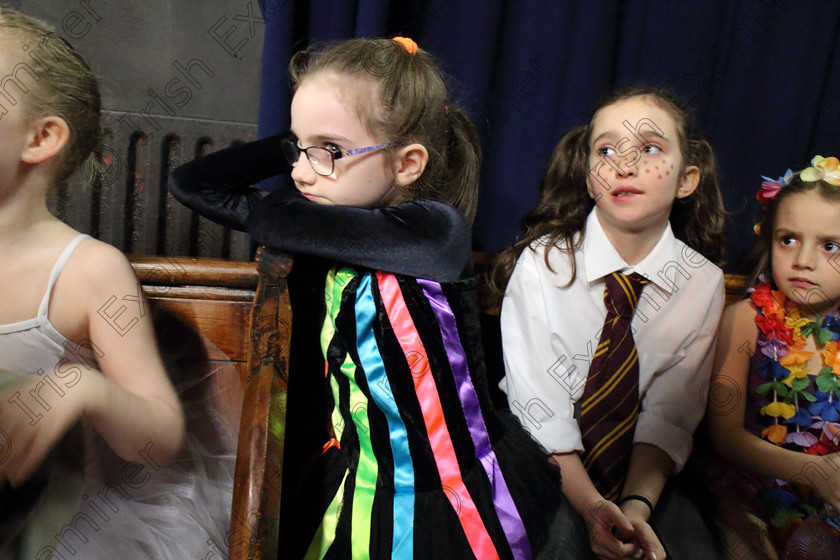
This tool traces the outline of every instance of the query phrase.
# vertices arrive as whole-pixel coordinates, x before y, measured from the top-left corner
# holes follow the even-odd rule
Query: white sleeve
[[[683,354],[683,358],[670,368],[655,374],[648,389],[642,398],[640,414],[635,431],[634,442],[642,442],[654,445],[666,452],[675,463],[674,472],[679,472],[683,467],[692,449],[693,433],[705,411],[706,395],[713,362],[716,336],[725,299],[724,294],[723,275],[718,272],[718,280],[713,289],[698,290],[695,286],[690,296],[698,314],[680,314],[672,309],[669,315],[676,324],[685,323],[685,316],[697,316],[698,320],[694,326],[677,352]],[[688,290],[690,285],[682,288]]]
[[[547,291],[559,290],[563,282],[545,266],[542,253],[527,248],[520,257],[506,290],[500,318],[506,376],[499,385],[507,394],[510,408],[525,428],[549,453],[583,451],[579,427],[574,417],[574,399],[579,397],[585,382],[585,371],[581,383],[579,368],[575,368],[559,334],[551,331],[548,313],[561,314],[564,310],[555,308],[545,297]]]

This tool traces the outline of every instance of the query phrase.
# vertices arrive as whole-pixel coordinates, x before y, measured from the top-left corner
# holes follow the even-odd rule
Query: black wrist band
[[[654,507],[652,501],[648,498],[644,496],[636,494],[631,494],[621,498],[618,503],[619,507],[625,502],[631,500],[637,500],[642,502],[649,507],[651,514],[653,513]]]

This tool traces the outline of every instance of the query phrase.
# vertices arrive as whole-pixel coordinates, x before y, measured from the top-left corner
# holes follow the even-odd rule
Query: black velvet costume
[[[376,209],[318,205],[303,198],[290,183],[268,195],[252,186],[261,180],[288,171],[277,136],[220,151],[175,170],[170,186],[173,194],[187,206],[224,225],[249,232],[258,243],[293,253],[296,261],[289,279],[294,318],[281,521],[281,558],[531,558],[539,553],[561,496],[559,471],[549,464],[547,456],[509,413],[494,409],[488,391],[469,245],[469,225],[458,211],[444,202],[424,200]]]

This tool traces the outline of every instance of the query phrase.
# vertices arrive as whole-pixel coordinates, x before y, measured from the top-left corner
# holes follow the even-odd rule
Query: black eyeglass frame
[[[318,175],[325,176],[331,176],[335,170],[335,160],[347,157],[369,153],[377,151],[398,145],[397,143],[389,143],[370,146],[361,148],[345,149],[335,146],[328,147],[318,146],[311,146],[304,148],[298,145],[298,141],[289,138],[281,141],[281,148],[288,163],[293,167],[297,166],[300,158],[300,152],[304,153],[312,168]],[[324,151],[329,157],[330,163],[330,170],[327,174],[321,171],[315,166],[321,166],[322,164],[319,158],[310,154],[309,150],[316,150],[316,154]]]

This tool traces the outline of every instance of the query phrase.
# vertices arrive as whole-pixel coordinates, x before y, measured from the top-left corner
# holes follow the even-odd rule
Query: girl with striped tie
[[[292,59],[291,137],[273,137],[218,152],[177,169],[170,188],[179,200],[216,221],[248,232],[261,244],[291,252],[296,256],[290,286],[295,316],[285,456],[305,456],[307,435],[323,452],[317,462],[298,476],[285,469],[280,558],[480,558],[528,559],[539,550],[550,515],[559,498],[559,473],[513,418],[495,412],[490,401],[481,346],[470,251],[470,222],[475,212],[481,147],[472,123],[451,101],[433,59],[408,38],[345,41],[315,53],[301,52]],[[289,171],[293,182],[269,194],[250,186],[263,179]],[[329,414],[330,427],[321,430]]]
[[[716,258],[722,245],[723,209],[711,146],[699,133],[689,114],[665,91],[642,88],[618,91],[599,105],[590,123],[571,130],[556,148],[543,179],[539,204],[522,220],[526,236],[500,256],[495,269],[497,286],[504,290],[501,319],[506,376],[501,383],[513,412],[563,470],[562,492],[576,511],[558,519],[554,531],[567,536],[570,557],[629,558],[664,558],[665,549],[652,528],[651,518],[666,542],[666,523],[678,517],[658,514],[657,502],[668,478],[682,468],[692,448],[692,435],[703,414],[714,339],[724,300],[722,271],[704,257]],[[670,553],[677,558],[703,558],[699,548],[685,554]],[[573,535],[589,532],[588,542]],[[676,527],[682,537],[686,527]]]

